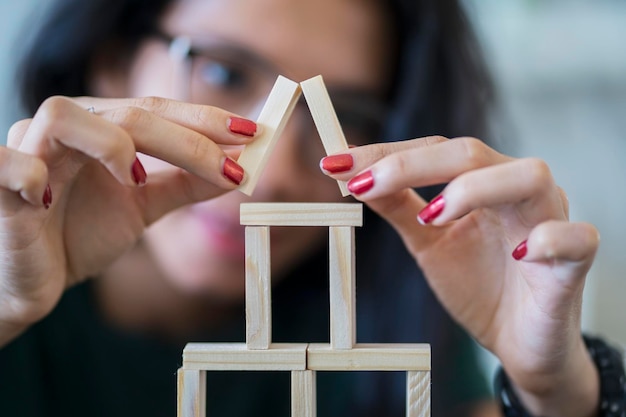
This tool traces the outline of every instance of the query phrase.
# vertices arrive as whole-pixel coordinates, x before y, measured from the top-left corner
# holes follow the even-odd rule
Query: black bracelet
[[[600,381],[600,404],[599,417],[626,417],[626,377],[622,352],[610,346],[601,339],[587,336],[582,337],[598,370]],[[507,417],[534,417],[526,410],[513,390],[509,380],[501,366],[495,377],[495,392],[499,399],[502,412]]]

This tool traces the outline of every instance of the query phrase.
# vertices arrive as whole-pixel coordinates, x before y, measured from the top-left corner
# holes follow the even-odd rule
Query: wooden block
[[[431,371],[422,371],[418,372],[410,371],[407,374],[407,386],[406,409],[406,417],[431,417]]]
[[[291,371],[291,417],[316,417],[316,371]]]
[[[281,343],[271,344],[268,350],[248,350],[245,343],[188,343],[183,351],[183,369],[221,371],[243,371],[247,370],[252,371],[283,371],[302,370],[306,369],[307,344],[286,344]]]
[[[362,226],[363,220],[363,211],[361,203],[241,203],[240,208],[240,221],[242,225],[273,226]]]
[[[430,345],[426,344],[356,344],[351,350],[333,350],[329,344],[309,344],[307,356],[307,369],[319,371],[357,371],[361,370],[378,371],[430,371],[431,362]]]
[[[177,391],[177,417],[205,417],[206,413],[206,371],[198,370],[179,369],[177,375]]]
[[[330,314],[330,344],[333,349],[352,349],[356,341],[356,321],[355,274],[354,227],[329,227],[329,266],[330,272],[329,276]]]
[[[270,241],[269,226],[254,227],[248,226],[245,230],[245,280],[246,324],[246,342],[248,349],[268,349],[271,342],[271,277],[270,254]]]
[[[275,83],[257,120],[262,130],[256,139],[244,148],[237,161],[239,165],[243,167],[246,173],[246,177],[238,189],[246,195],[252,194],[275,146],[301,94],[301,90],[298,84],[280,75]]]
[[[321,75],[320,75],[304,81],[300,84],[314,121],[327,154],[332,154],[340,152],[347,151],[349,148],[342,129]],[[338,181],[341,192],[344,197],[350,194],[344,181]]]

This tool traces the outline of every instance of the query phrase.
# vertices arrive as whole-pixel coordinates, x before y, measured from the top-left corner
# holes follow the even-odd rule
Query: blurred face
[[[127,86],[129,96],[157,95],[218,106],[254,119],[279,73],[299,82],[322,73],[341,119],[346,112],[344,127],[348,141],[357,144],[364,139],[362,122],[368,120],[363,103],[375,102],[387,89],[391,44],[386,18],[378,2],[359,0],[179,0],[165,14],[159,29],[169,37],[186,37],[171,51],[169,41],[156,37],[145,41],[132,65]],[[177,288],[187,291],[204,291],[221,297],[241,298],[244,290],[244,230],[239,223],[239,204],[248,201],[281,202],[325,202],[342,201],[337,185],[319,172],[318,164],[323,151],[306,105],[300,103],[275,149],[251,199],[236,190],[217,199],[179,209],[152,225],[145,235],[145,241],[165,275]],[[278,279],[318,247],[326,239],[327,229],[305,228],[273,228],[271,236],[272,269],[273,279]],[[141,158],[148,172],[164,168],[164,163],[148,158]]]

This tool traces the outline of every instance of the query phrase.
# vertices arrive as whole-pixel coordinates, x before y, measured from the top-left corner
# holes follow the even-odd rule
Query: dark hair
[[[392,102],[392,111],[384,138],[396,140],[435,134],[447,136],[471,135],[486,139],[487,116],[493,96],[493,89],[477,43],[468,21],[457,0],[395,0],[387,3],[392,10],[398,35],[398,59]],[[57,94],[71,96],[89,95],[86,77],[95,51],[105,43],[123,48],[117,54],[131,54],[141,39],[155,30],[159,16],[173,0],[89,0],[58,0],[21,63],[19,83],[22,101],[31,115],[46,98]]]

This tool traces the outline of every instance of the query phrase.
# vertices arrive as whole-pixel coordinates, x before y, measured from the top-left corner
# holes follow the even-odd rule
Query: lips
[[[198,232],[203,234],[203,239],[210,248],[212,252],[225,257],[243,260],[245,256],[245,238],[244,227],[239,224],[239,219],[233,219],[210,212],[192,209],[193,217],[198,227]]]

